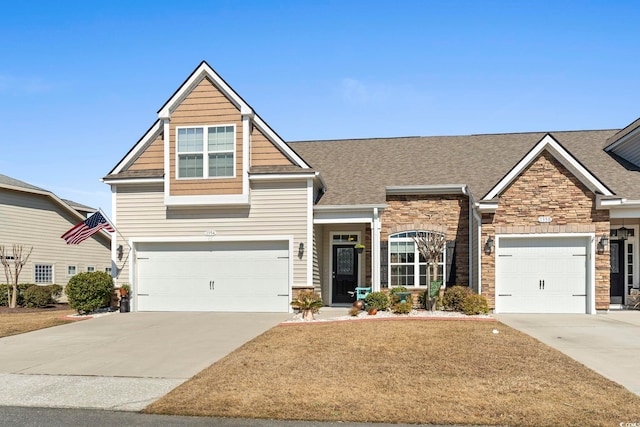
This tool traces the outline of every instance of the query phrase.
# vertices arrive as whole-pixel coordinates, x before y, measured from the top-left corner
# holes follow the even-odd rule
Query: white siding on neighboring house
[[[40,194],[0,189],[0,245],[4,245],[10,254],[13,243],[23,245],[25,254],[33,246],[33,251],[19,278],[20,283],[35,283],[34,264],[53,265],[53,283],[65,286],[71,277],[68,273],[68,266],[76,266],[76,273],[86,272],[88,267],[95,267],[96,271],[102,271],[111,266],[110,242],[108,237],[100,235],[91,237],[78,245],[69,245],[59,236],[81,221],[78,217],[74,216],[48,196]],[[0,283],[6,283],[4,267],[0,266]]]
[[[211,207],[167,208],[164,204],[163,184],[118,186],[116,197],[116,208],[117,227],[125,239],[180,237],[203,237],[207,231],[216,232],[211,241],[237,237],[256,237],[263,240],[269,236],[278,236],[289,235],[293,236],[293,252],[291,256],[293,263],[293,286],[307,284],[307,256],[312,256],[312,251],[306,249],[301,259],[298,255],[298,246],[303,241],[305,248],[312,248],[307,240],[307,193],[306,180],[301,180],[299,184],[291,181],[279,182],[252,182],[250,207],[229,207],[221,208]],[[116,263],[121,270],[117,279],[118,284],[129,282],[129,263],[127,259],[128,244],[118,235],[118,243],[125,247],[123,259]]]

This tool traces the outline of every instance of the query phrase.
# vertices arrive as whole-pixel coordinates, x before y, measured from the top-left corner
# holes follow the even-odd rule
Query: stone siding
[[[607,210],[596,210],[596,196],[551,154],[545,151],[530,164],[517,179],[508,186],[499,197],[499,203],[495,214],[482,214],[482,243],[486,242],[489,236],[493,237],[497,234],[533,234],[590,232],[598,236],[609,235],[609,214]],[[603,254],[596,253],[595,265],[596,269],[595,292],[596,309],[607,309],[609,305],[609,253],[608,246]],[[495,251],[490,256],[482,252],[482,293],[488,300],[490,307],[495,307]],[[548,224],[540,224],[537,219],[541,216],[552,217],[552,222]]]
[[[454,284],[469,286],[469,198],[464,195],[388,195],[387,200],[387,208],[382,211],[381,218],[381,241],[388,241],[389,235],[402,231],[419,230],[427,230],[444,232],[447,240],[455,240],[455,273]]]

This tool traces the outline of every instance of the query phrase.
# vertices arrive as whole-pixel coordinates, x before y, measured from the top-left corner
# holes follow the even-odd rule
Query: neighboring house
[[[496,312],[535,312],[590,313],[622,305],[639,283],[638,237],[640,221],[640,120],[619,131],[615,130],[292,142],[286,142],[204,61],[159,110],[157,121],[104,179],[113,191],[113,218],[122,235],[113,245],[113,258],[119,270],[119,283],[130,282],[133,287],[133,308],[139,310],[288,311],[292,295],[301,289],[315,288],[329,305],[350,304],[355,285],[370,286],[376,291],[401,284],[418,293],[432,279],[470,287],[485,296]],[[416,233],[443,233],[449,243],[440,260],[438,278],[431,278],[412,240]],[[364,243],[366,250],[359,256],[353,246]]]
[[[60,236],[73,226],[86,219],[87,215],[94,212],[92,208],[67,200],[60,199],[52,192],[0,174],[0,244],[5,246],[8,256],[11,256],[13,244],[23,245],[25,255],[32,246],[33,250],[19,277],[20,283],[53,284],[65,286],[71,277],[80,272],[95,271],[111,271],[111,239],[108,233],[101,231],[78,245],[67,245]],[[0,265],[0,283],[7,283],[3,265]]]

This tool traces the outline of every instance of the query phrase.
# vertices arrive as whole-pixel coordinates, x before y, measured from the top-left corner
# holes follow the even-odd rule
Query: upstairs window
[[[177,178],[182,179],[187,178],[231,178],[235,176],[235,125],[183,127],[177,128]]]

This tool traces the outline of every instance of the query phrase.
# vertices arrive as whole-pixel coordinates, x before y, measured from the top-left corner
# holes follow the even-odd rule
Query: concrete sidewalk
[[[640,371],[637,366],[637,356],[640,352],[640,311],[611,311],[590,315],[552,314],[500,314],[494,316],[500,321],[515,329],[519,330],[564,353],[607,378],[622,385],[635,394],[640,395]]]
[[[161,397],[175,387],[258,335],[293,315],[285,313],[116,313],[101,317],[0,339],[0,406],[71,407],[138,411]]]

